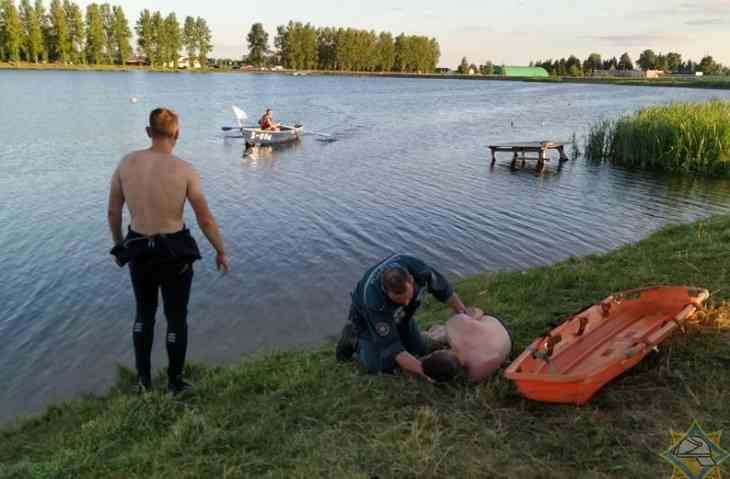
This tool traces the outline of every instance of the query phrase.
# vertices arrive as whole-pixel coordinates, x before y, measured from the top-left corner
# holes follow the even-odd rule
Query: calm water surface
[[[568,140],[601,116],[611,118],[645,105],[730,96],[730,92],[632,87],[439,80],[131,73],[5,72],[0,72],[0,315],[0,421],[41,410],[47,403],[105,389],[113,380],[115,363],[133,366],[131,336],[134,305],[127,270],[118,269],[108,254],[111,242],[106,223],[106,198],[110,174],[123,153],[148,145],[143,131],[149,109],[167,104],[181,114],[182,134],[177,153],[200,169],[211,206],[224,232],[233,271],[223,278],[215,272],[212,250],[195,226],[205,257],[197,266],[191,302],[189,358],[196,361],[223,362],[262,348],[297,348],[315,344],[336,333],[346,316],[350,289],[367,266],[394,251],[415,253],[453,276],[542,265],[570,256],[605,251],[639,239],[668,222],[686,222],[713,213],[730,211],[730,183],[660,178],[576,162],[549,165],[549,173],[538,178],[530,170],[510,172],[507,157],[491,169],[486,145],[492,142],[546,139]],[[243,157],[240,140],[224,140],[219,127],[231,123],[230,104],[238,104],[253,117],[271,105],[277,119],[304,123],[308,128],[333,134],[338,141],[325,143],[310,135],[295,147]],[[159,315],[154,364],[164,367],[164,319]],[[127,99],[133,95],[141,99],[135,105]],[[188,225],[195,219],[186,211]]]

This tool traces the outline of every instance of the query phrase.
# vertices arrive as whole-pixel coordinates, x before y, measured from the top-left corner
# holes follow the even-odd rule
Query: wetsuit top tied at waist
[[[197,243],[186,227],[176,233],[166,234],[159,234],[148,236],[133,231],[130,226],[126,239],[112,249],[109,253],[115,256],[119,265],[123,266],[132,261],[147,264],[191,263],[202,258]]]

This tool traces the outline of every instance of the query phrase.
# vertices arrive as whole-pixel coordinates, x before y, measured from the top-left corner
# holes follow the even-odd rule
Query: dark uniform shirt
[[[400,337],[408,331],[414,331],[419,334],[417,328],[406,327],[428,293],[432,294],[438,301],[445,302],[453,295],[453,288],[444,276],[415,257],[406,255],[393,255],[368,270],[358,283],[352,295],[351,319],[358,333],[358,341],[367,341],[374,349],[383,370],[392,369],[395,365],[395,357],[407,348],[404,344],[407,338]],[[391,301],[382,285],[382,274],[384,270],[393,267],[399,267],[411,274],[414,280],[414,294],[409,304],[404,306]]]

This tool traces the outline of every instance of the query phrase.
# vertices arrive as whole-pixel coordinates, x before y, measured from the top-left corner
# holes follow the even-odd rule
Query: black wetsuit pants
[[[172,382],[182,374],[187,346],[187,312],[193,275],[192,265],[188,263],[148,264],[143,262],[131,261],[130,266],[131,278],[136,300],[136,317],[133,329],[133,339],[137,371],[140,381],[149,384],[151,377],[151,354],[153,342],[155,318],[158,306],[158,298],[161,291],[167,326],[166,346],[169,360],[168,377]]]

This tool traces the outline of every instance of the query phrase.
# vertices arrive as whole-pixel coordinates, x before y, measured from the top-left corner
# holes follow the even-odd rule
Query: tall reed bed
[[[714,100],[704,103],[676,103],[664,106],[647,107],[634,114],[624,116],[615,121],[603,120],[593,125],[589,131],[585,146],[585,155],[587,159],[600,162],[605,161],[633,168],[695,175],[716,176],[730,176],[730,102]]]

